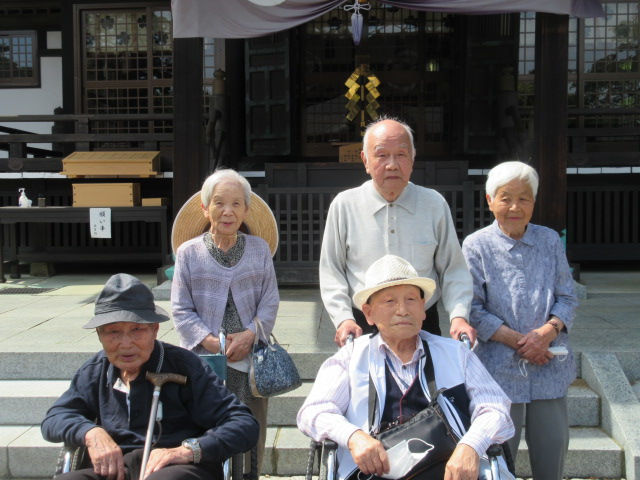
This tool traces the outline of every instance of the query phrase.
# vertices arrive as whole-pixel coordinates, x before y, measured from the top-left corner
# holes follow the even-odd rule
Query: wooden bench
[[[40,208],[0,207],[0,283],[6,282],[4,275],[4,266],[5,262],[11,266],[11,278],[20,278],[18,267],[20,260],[36,262],[70,262],[127,260],[136,261],[157,259],[162,265],[171,263],[168,241],[167,212],[167,206],[154,206],[152,207],[111,207],[111,223],[124,222],[152,222],[160,224],[160,252],[129,252],[111,253],[101,252],[99,248],[94,248],[89,252],[80,253],[76,251],[60,254],[49,251],[45,248],[41,251],[23,254],[18,250],[17,228],[18,224],[46,224],[69,223],[90,224],[89,207],[48,207]],[[3,255],[4,239],[4,230],[9,227],[10,254],[9,258],[5,260]]]

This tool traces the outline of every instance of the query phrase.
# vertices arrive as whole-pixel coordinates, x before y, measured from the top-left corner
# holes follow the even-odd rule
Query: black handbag
[[[386,451],[403,441],[418,438],[433,446],[424,458],[411,469],[401,480],[443,480],[446,465],[457,445],[460,438],[449,422],[438,401],[440,394],[449,397],[449,404],[455,408],[465,430],[469,427],[468,398],[464,385],[458,385],[449,389],[436,390],[433,363],[427,343],[423,341],[426,356],[424,370],[427,379],[430,398],[429,405],[406,422],[401,424],[393,424],[377,432],[373,431],[372,436],[381,442]],[[374,420],[375,404],[377,397],[373,382],[370,376],[369,381],[369,417],[371,426]],[[346,480],[364,480],[365,476],[360,474],[360,469],[355,469]],[[370,476],[376,480],[381,477]]]

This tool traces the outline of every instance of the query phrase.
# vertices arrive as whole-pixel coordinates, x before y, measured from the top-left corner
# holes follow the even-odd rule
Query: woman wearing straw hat
[[[228,360],[227,387],[251,408],[260,425],[260,437],[258,443],[258,476],[260,472],[266,436],[267,399],[253,397],[248,382],[251,350],[256,333],[256,318],[262,323],[265,335],[269,336],[274,326],[279,303],[279,297],[272,257],[277,247],[277,230],[274,216],[266,203],[253,193],[246,179],[231,169],[218,170],[206,179],[200,192],[196,194],[182,207],[175,220],[172,235],[173,249],[177,251],[171,298],[175,326],[180,338],[181,346],[198,354],[219,353],[220,347],[218,335],[222,327],[227,333],[226,353]],[[241,227],[252,234],[240,232]]]

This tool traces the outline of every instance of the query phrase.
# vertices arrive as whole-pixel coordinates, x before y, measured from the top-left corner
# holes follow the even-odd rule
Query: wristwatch
[[[182,442],[181,446],[188,448],[193,451],[193,464],[197,464],[201,461],[202,457],[202,450],[199,441],[195,438],[189,438]]]

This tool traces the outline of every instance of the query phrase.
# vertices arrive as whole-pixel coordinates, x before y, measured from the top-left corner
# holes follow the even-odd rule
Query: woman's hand
[[[480,459],[476,451],[471,447],[465,444],[460,443],[458,445],[447,463],[445,473],[444,480],[477,480],[479,475]]]
[[[548,350],[550,344],[555,338],[555,330],[551,326],[544,326],[533,330],[526,334],[523,338],[518,341],[519,348],[517,353],[534,365],[545,365],[554,356]]]
[[[201,344],[204,348],[213,353],[216,354],[220,352],[220,343],[219,339],[212,334],[208,334],[201,342]]]
[[[361,430],[356,430],[351,436],[348,441],[348,447],[354,461],[358,467],[364,474],[381,476],[390,471],[390,466],[387,454],[380,442]]]
[[[506,326],[507,325],[501,325],[491,337],[492,340],[497,341],[506,345],[516,350],[520,349],[519,341],[525,336],[523,334]]]
[[[227,357],[230,362],[236,362],[245,358],[249,353],[254,343],[256,333],[248,329],[239,333],[227,334],[227,344],[226,353]]]

